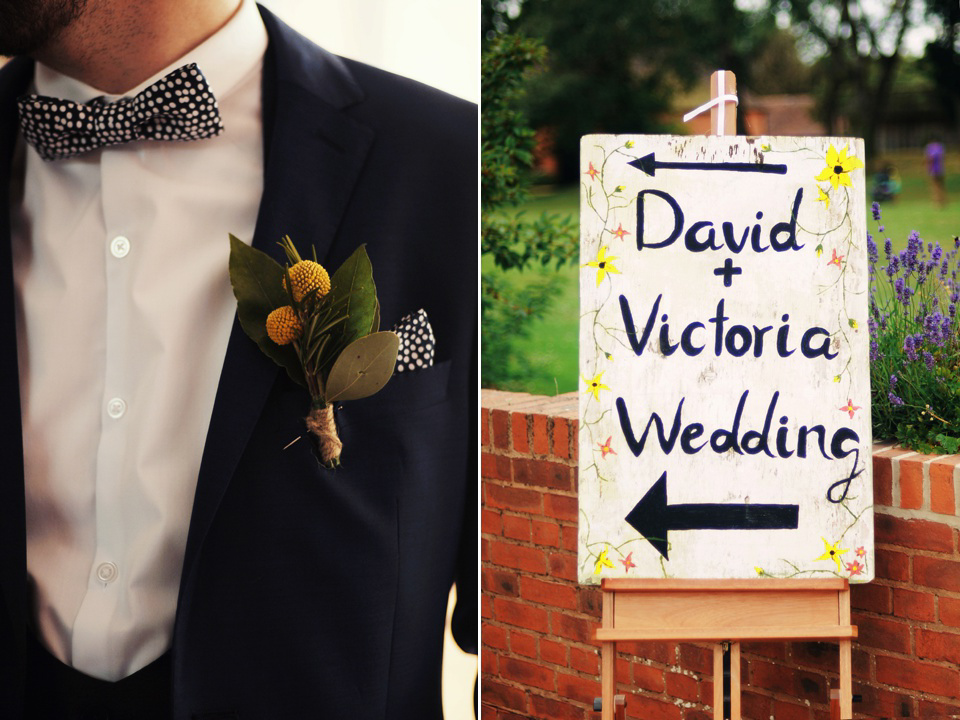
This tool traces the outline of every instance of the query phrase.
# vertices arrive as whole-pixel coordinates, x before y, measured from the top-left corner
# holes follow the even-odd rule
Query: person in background
[[[944,207],[947,201],[945,183],[945,147],[937,138],[933,138],[926,146],[924,151],[927,165],[927,171],[931,181],[934,203],[940,207]]]
[[[441,654],[448,592],[457,584],[454,635],[463,650],[477,652],[477,473],[475,461],[477,310],[477,112],[474,104],[321,50],[249,0],[20,0],[0,3],[0,54],[17,56],[0,69],[0,556],[0,717],[7,720],[93,717],[126,720],[440,719]],[[286,235],[332,271],[363,244],[373,263],[383,329],[414,324],[429,337],[431,360],[397,373],[379,393],[335,408],[343,449],[338,470],[320,467],[303,435],[310,399],[240,329],[228,273],[229,232],[283,262],[279,241]]]

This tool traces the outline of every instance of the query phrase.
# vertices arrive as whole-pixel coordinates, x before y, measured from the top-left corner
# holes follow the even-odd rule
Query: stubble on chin
[[[60,33],[81,15],[86,5],[87,0],[0,0],[0,55],[10,56],[33,55],[56,40]]]

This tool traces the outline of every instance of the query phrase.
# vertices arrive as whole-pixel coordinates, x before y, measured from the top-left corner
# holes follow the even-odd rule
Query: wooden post
[[[711,87],[711,100],[720,98],[719,102],[710,109],[711,115],[711,135],[736,135],[737,103],[722,98],[727,95],[736,95],[736,78],[734,73],[726,70],[719,70],[712,73],[710,81]]]

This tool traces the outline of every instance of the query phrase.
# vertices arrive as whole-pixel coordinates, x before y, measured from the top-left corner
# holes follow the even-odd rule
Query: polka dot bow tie
[[[132,98],[122,98],[115,102],[107,102],[101,97],[84,104],[43,96],[31,95],[19,99],[20,124],[25,138],[44,160],[64,159],[102,147],[144,139],[176,141],[192,141],[219,135],[223,128],[216,101],[196,64],[188,64],[170,73]]]

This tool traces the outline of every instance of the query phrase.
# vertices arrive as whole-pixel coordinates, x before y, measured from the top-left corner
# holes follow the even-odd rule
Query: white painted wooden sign
[[[582,139],[579,487],[579,580],[593,584],[606,577],[743,578],[763,576],[803,578],[837,575],[862,583],[874,578],[865,185],[862,140],[849,138],[624,136],[594,135]]]

